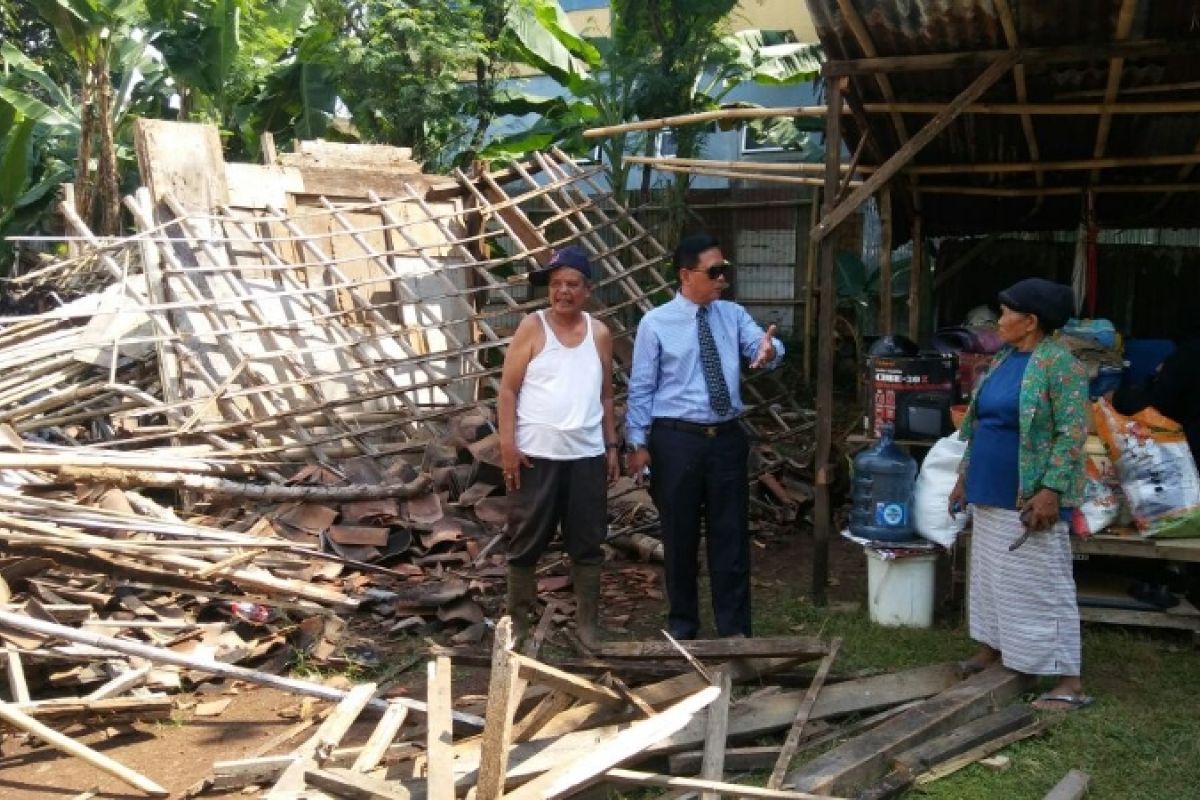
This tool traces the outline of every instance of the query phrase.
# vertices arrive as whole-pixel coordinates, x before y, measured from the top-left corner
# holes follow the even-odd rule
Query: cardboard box
[[[958,396],[957,386],[958,368],[957,357],[953,354],[933,354],[911,357],[876,356],[868,359],[866,378],[867,416],[868,432],[878,437],[884,424],[894,425],[896,439],[935,440],[949,434],[953,429],[950,417],[950,407],[956,403]]]

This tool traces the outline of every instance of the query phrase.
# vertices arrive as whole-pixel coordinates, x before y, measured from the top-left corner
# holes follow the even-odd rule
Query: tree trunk
[[[114,121],[112,111],[113,88],[106,58],[100,58],[95,65],[95,91],[98,101],[95,119],[100,137],[97,170],[97,191],[99,207],[99,232],[105,235],[118,235],[121,229],[119,179],[114,133]]]

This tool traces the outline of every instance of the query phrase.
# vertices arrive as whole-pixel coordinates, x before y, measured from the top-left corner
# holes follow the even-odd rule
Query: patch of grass
[[[1002,751],[1011,758],[1012,768],[998,774],[976,764],[910,794],[946,800],[1039,799],[1071,768],[1082,769],[1093,777],[1088,796],[1091,800],[1173,800],[1200,796],[1200,706],[1196,689],[1200,684],[1200,661],[1193,645],[1185,637],[1104,626],[1084,626],[1084,684],[1097,701],[1090,707],[1063,715],[1061,722],[1039,737],[1015,744]],[[864,611],[849,613],[816,609],[782,582],[757,585],[755,595],[755,634],[842,636],[844,640],[835,671],[876,668],[892,670],[962,659],[975,650],[964,627],[946,626],[929,629],[884,628],[871,622]]]

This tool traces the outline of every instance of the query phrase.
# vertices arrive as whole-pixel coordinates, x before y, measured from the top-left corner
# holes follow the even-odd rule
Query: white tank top
[[[595,343],[592,317],[585,313],[586,333],[579,345],[569,348],[562,345],[547,322],[544,310],[537,313],[545,333],[545,346],[529,363],[517,400],[516,445],[526,455],[554,460],[566,460],[598,456],[605,453],[603,434],[603,410],[601,402],[602,368],[600,356]]]

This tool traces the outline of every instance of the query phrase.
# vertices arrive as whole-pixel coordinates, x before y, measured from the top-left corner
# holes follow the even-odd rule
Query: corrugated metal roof
[[[862,21],[878,56],[899,56],[1003,49],[1009,47],[994,0],[848,0]],[[921,195],[926,231],[932,236],[968,234],[1009,229],[1039,230],[1074,229],[1082,209],[1079,195],[1044,197],[982,197],[931,193]],[[1112,42],[1122,0],[1057,0],[1053,2],[1008,1],[1020,47],[1044,47],[1087,44],[1101,46]],[[962,114],[916,156],[913,165],[1030,161],[1029,148],[1019,115]],[[1114,114],[1104,156],[1200,153],[1200,113]],[[1097,193],[1095,201],[1097,220],[1103,228],[1192,227],[1200,217],[1200,192],[1182,193]],[[1200,100],[1200,57],[1194,53],[1125,59],[1118,101]],[[1027,65],[1025,71],[1029,103],[1100,102],[1108,80],[1109,60],[1100,53],[1093,60]],[[1142,0],[1136,2],[1130,40],[1200,41],[1200,3],[1193,0]],[[1031,118],[1042,161],[1093,158],[1099,116],[1037,115]],[[982,71],[977,67],[888,73],[887,78],[899,102],[949,102]],[[858,59],[866,56],[842,13],[839,0],[807,0],[818,35],[831,60]],[[1200,183],[1200,166],[1184,175],[1178,165],[1103,170],[1101,184],[1153,184]],[[1034,172],[923,176],[921,183],[986,188],[1035,189],[1037,185]],[[868,121],[873,138],[888,156],[901,145],[889,115],[873,113]],[[1089,171],[1043,172],[1045,187],[1077,187],[1088,183]],[[879,85],[871,75],[852,78],[852,90],[868,103],[886,102]],[[1016,102],[1016,85],[1010,73],[989,90],[980,102]],[[903,119],[910,137],[932,117],[928,114],[904,114]],[[1130,89],[1195,82],[1197,87],[1128,94]],[[852,121],[847,120],[847,144],[853,150],[858,133]],[[902,218],[904,204],[895,204]]]

